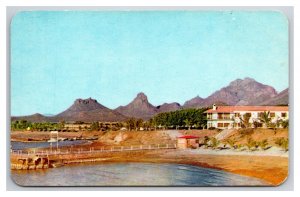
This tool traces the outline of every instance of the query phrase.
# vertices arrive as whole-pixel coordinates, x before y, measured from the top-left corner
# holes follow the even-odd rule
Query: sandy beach
[[[288,160],[287,153],[275,156],[273,155],[258,155],[258,153],[243,152],[243,153],[227,152],[212,150],[179,150],[174,149],[170,150],[160,150],[138,151],[111,152],[95,154],[60,155],[56,157],[52,156],[52,159],[57,159],[66,160],[70,163],[90,162],[93,158],[95,162],[98,159],[97,163],[114,162],[138,162],[161,163],[171,163],[186,164],[210,168],[222,170],[233,173],[258,178],[264,180],[268,185],[273,186],[279,185],[285,180],[288,175]],[[15,162],[13,156],[10,161]]]
[[[222,150],[208,148],[190,149],[183,149],[140,150],[117,152],[102,152],[90,154],[74,154],[54,155],[50,156],[50,159],[63,161],[65,165],[87,162],[95,162],[99,163],[114,162],[138,162],[161,163],[171,163],[186,164],[216,169],[222,170],[233,173],[258,178],[265,181],[267,185],[274,186],[279,185],[284,182],[288,175],[288,153],[275,146],[273,146],[267,150],[262,150],[250,151],[244,148],[243,150],[226,149]],[[161,143],[175,143],[176,136],[184,134],[183,132],[168,131],[153,132],[110,132],[103,134],[96,132],[60,133],[61,137],[87,137],[96,136],[100,139],[90,144],[80,145],[73,147],[80,148],[84,148],[89,149],[90,147],[95,148],[105,146],[116,146]],[[20,141],[30,138],[40,141],[50,135],[46,132],[12,132],[12,139],[16,139]],[[215,131],[207,131],[184,131],[185,134],[199,135],[200,138],[206,135],[215,135]],[[266,137],[271,135],[274,136],[273,131],[262,131],[256,135],[260,135],[264,132],[268,134]],[[285,131],[276,133],[276,137],[280,137],[287,134]],[[12,154],[11,159],[12,164],[18,162]],[[274,141],[270,141],[270,145],[274,145]]]

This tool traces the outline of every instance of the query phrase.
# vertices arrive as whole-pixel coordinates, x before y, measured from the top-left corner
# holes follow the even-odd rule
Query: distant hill
[[[157,108],[157,112],[159,113],[166,112],[175,111],[181,109],[181,105],[179,103],[175,102],[171,103],[165,103],[156,107]]]
[[[197,108],[210,106],[215,103],[221,105],[259,105],[263,102],[277,96],[276,90],[272,87],[258,82],[251,78],[246,78],[244,79],[238,79],[232,82],[227,86],[215,92],[206,98],[205,99],[199,98],[195,98],[191,100],[186,102],[184,106],[186,108],[190,102],[194,102],[192,106]]]
[[[195,97],[189,100],[184,103],[183,108],[198,108],[202,106],[204,101],[204,99],[198,96]]]
[[[127,105],[125,106],[121,106],[115,109],[114,111],[118,112],[128,117],[130,117],[141,118],[145,120],[149,119],[155,115],[158,111],[156,107],[149,103],[147,96],[143,93],[142,92],[138,94],[134,100]]]
[[[25,116],[12,116],[11,119],[12,121],[21,120],[26,120],[32,122],[50,122],[50,121],[52,122],[53,120],[54,119],[47,116],[41,115],[43,114],[36,113],[36,114]]]
[[[246,78],[244,79],[238,79],[231,82],[228,86],[224,87],[217,91],[212,94],[206,98],[202,98],[198,96],[192,99],[185,102],[183,106],[185,108],[195,108],[208,107],[213,104],[222,105],[261,105],[261,103],[276,97],[277,93],[273,87],[260,83],[251,78]]]
[[[259,104],[262,105],[288,105],[289,103],[289,90],[288,88],[284,90],[274,97]]]
[[[79,99],[75,100],[73,104],[66,110],[54,116],[49,117],[41,115],[42,114],[36,114],[29,116],[12,117],[12,120],[27,120],[33,122],[52,122],[67,121],[71,122],[80,121],[86,122],[101,121],[122,121],[126,119],[127,117],[104,106],[97,102],[98,101],[91,98],[87,98],[89,99]]]
[[[97,100],[90,98],[86,99],[78,99],[66,110],[62,112],[55,116],[56,119],[68,121],[83,121],[87,122],[98,121],[121,121],[126,119],[126,117],[125,116],[106,107],[97,102]]]
[[[175,111],[184,108],[197,108],[208,107],[213,104],[222,105],[288,105],[288,88],[278,94],[273,87],[260,83],[251,78],[247,78],[243,79],[238,79],[230,83],[226,86],[216,91],[205,99],[197,96],[185,102],[182,107],[179,103],[174,102],[172,103],[166,103],[156,106],[152,105],[145,94],[141,92],[127,105],[118,107],[114,111],[98,103],[97,100],[91,98],[85,99],[78,99],[66,110],[54,116],[46,116],[38,113],[33,115],[28,116],[12,117],[11,120],[19,120],[24,119],[33,122],[43,122],[48,121],[53,122],[57,122],[61,120],[70,121],[82,121],[86,122],[99,121],[123,121],[130,117],[141,118],[145,120],[149,119],[158,113],[164,112]]]

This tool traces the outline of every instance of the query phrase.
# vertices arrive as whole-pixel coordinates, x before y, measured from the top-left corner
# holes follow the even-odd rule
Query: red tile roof
[[[217,106],[216,110],[210,109],[204,112],[207,113],[226,113],[242,111],[270,111],[274,112],[275,111],[284,111],[288,112],[288,106]]]
[[[196,136],[186,135],[184,136],[178,137],[178,138],[191,139],[200,138]]]

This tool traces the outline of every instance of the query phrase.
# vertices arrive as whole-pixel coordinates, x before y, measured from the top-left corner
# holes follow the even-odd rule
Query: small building
[[[199,147],[199,137],[195,136],[186,135],[184,136],[178,137],[177,140],[177,148],[180,149],[195,148]]]
[[[91,125],[91,123],[65,123],[64,125],[64,129],[68,130],[72,130],[77,131],[86,130],[90,129]]]

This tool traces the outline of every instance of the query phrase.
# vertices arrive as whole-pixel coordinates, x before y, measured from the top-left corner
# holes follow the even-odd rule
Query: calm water
[[[24,171],[12,171],[11,177],[17,184],[25,186],[233,186],[266,185],[264,182],[258,179],[228,173],[223,171],[186,165],[172,164],[135,163],[110,163],[108,164],[103,164],[75,165],[49,169],[48,170]]]
[[[20,150],[30,148],[46,148],[50,147],[51,142],[11,142],[11,148],[14,150]],[[59,141],[58,144],[59,147],[66,146],[77,145],[87,143],[87,141],[85,140],[77,140],[75,141]],[[52,142],[52,146],[55,147],[56,147],[56,142]]]

